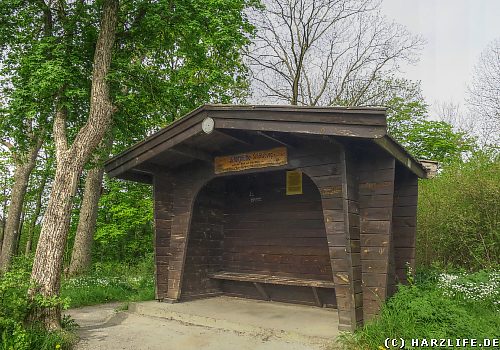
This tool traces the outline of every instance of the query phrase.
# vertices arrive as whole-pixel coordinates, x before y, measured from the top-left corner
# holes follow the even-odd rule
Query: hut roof
[[[288,146],[293,145],[293,137],[303,135],[314,137],[335,137],[367,140],[370,146],[382,148],[415,174],[422,178],[426,177],[426,171],[423,165],[387,134],[386,112],[385,108],[284,106],[272,105],[233,105],[207,104],[201,106],[140,142],[108,160],[105,164],[105,169],[109,176],[132,180],[140,182],[151,183],[152,175],[156,169],[174,169],[196,160],[211,162],[215,156],[229,153],[235,144],[257,145],[260,139]]]

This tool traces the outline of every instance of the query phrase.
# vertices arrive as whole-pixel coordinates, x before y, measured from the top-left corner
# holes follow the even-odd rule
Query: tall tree
[[[13,256],[16,250],[16,245],[19,239],[23,204],[31,172],[35,166],[36,159],[42,143],[42,137],[39,135],[35,136],[31,134],[27,137],[34,143],[28,146],[28,150],[20,152],[16,150],[15,146],[4,140],[3,143],[12,151],[15,168],[14,173],[14,180],[11,192],[10,202],[5,223],[3,230],[3,240],[0,255],[0,272],[5,272],[9,267]]]
[[[53,178],[53,172],[54,160],[50,150],[46,148],[42,152],[44,156],[42,158],[43,162],[41,165],[40,169],[36,169],[33,173],[31,178],[36,177],[36,181],[30,180],[30,186],[32,186],[31,201],[31,211],[29,214],[29,221],[27,225],[26,232],[25,255],[28,255],[32,253],[33,244],[35,237],[35,232],[43,209],[46,203],[44,200],[47,185]]]
[[[429,159],[449,164],[461,159],[465,155],[473,150],[476,140],[463,130],[454,130],[453,124],[443,121],[431,120],[428,115],[428,106],[423,97],[419,84],[402,79],[397,79],[387,83],[388,86],[400,86],[393,90],[387,90],[387,94],[380,104],[387,107],[387,113],[388,133],[401,144],[409,150],[411,154],[420,159]]]
[[[176,10],[167,16],[161,1],[157,6],[149,5],[138,12],[134,31],[120,29],[118,33],[119,48],[115,53],[116,70],[113,79],[118,109],[114,124],[115,152],[131,144],[132,141],[144,138],[149,133],[169,123],[200,104],[210,102],[225,103],[243,98],[247,89],[246,70],[240,59],[240,49],[249,42],[246,36],[252,29],[242,11],[253,3],[248,1],[188,2],[179,1],[168,5]],[[91,246],[96,224],[97,208],[101,187],[104,159],[97,159],[87,173],[83,200],[73,248],[69,273],[75,274],[86,270],[90,263]],[[164,16],[164,22],[159,22],[156,14]],[[142,84],[138,84],[136,77],[140,77]],[[129,55],[132,47],[134,56]],[[162,54],[156,54],[159,48]],[[143,57],[142,62],[136,58]],[[129,123],[132,118],[135,122]]]
[[[70,215],[73,197],[75,193],[79,177],[88,159],[103,137],[111,122],[114,107],[110,95],[110,89],[106,77],[110,69],[118,16],[118,0],[105,0],[102,7],[100,27],[95,49],[93,67],[88,120],[76,135],[72,144],[68,143],[67,126],[67,120],[68,112],[61,95],[56,102],[56,113],[53,128],[53,134],[56,152],[56,172],[48,204],[45,213],[36,251],[31,278],[37,286],[30,291],[31,296],[38,293],[46,297],[51,297],[59,293],[64,250],[70,221]],[[38,311],[37,318],[42,321],[47,329],[60,329],[60,308],[45,308]]]
[[[470,107],[475,118],[479,119],[482,125],[481,140],[485,143],[489,143],[496,144],[500,143],[500,47],[500,38],[490,43],[487,48],[483,51],[474,69],[473,80],[468,92],[469,96],[468,101]]]
[[[71,255],[71,260],[68,272],[72,276],[86,271],[90,267],[91,261],[91,249],[97,221],[98,204],[101,193],[104,170],[103,163],[108,157],[112,141],[109,135],[102,143],[99,152],[95,153],[91,168],[87,172],[84,189],[82,202],[80,210],[77,229],[75,235],[75,239]]]
[[[403,61],[413,61],[423,42],[420,38],[412,35],[402,26],[389,21],[380,14],[380,0],[265,0],[265,9],[254,13],[254,19],[257,29],[256,38],[248,56],[255,83],[253,87],[256,99],[282,102],[294,105],[369,105],[379,98],[371,94],[382,90],[373,88],[381,79],[397,69],[399,63]]]
[[[12,179],[12,175],[10,170],[11,158],[10,152],[6,151],[6,149],[0,145],[0,207],[1,205],[0,214],[0,252],[3,240],[3,235],[6,221],[8,202],[10,196],[10,192]]]
[[[167,120],[184,112],[194,103],[207,101],[228,102],[234,95],[231,91],[242,91],[245,86],[245,70],[240,59],[240,48],[248,43],[247,34],[252,30],[243,11],[252,1],[241,0],[193,1],[162,0],[153,2],[124,0],[118,8],[116,1],[90,2],[56,2],[7,0],[0,3],[0,34],[7,44],[6,55],[11,71],[28,70],[37,73],[29,85],[35,87],[45,99],[38,101],[40,111],[47,105],[50,113],[44,115],[51,126],[56,150],[56,172],[43,221],[32,274],[36,287],[29,293],[50,296],[58,294],[63,251],[69,224],[69,212],[77,181],[85,164],[111,123],[116,144],[124,147],[165,124]],[[58,309],[39,310],[39,315],[48,328],[58,328]],[[114,23],[117,23],[116,40],[114,34]]]

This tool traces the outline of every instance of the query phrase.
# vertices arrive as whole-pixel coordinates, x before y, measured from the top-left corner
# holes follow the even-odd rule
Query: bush
[[[47,304],[47,300],[37,298],[33,301],[27,297],[27,293],[30,286],[31,260],[24,258],[18,258],[13,261],[11,269],[7,272],[0,276],[0,339],[1,349],[23,350],[40,349],[69,349],[76,338],[71,332],[61,331],[48,333],[38,325],[28,325],[26,321],[28,316],[33,309],[39,307],[43,304]],[[61,299],[57,298],[50,301],[50,305],[54,305],[62,306],[63,302]]]
[[[457,163],[448,166],[435,178],[431,180],[424,180],[420,183],[418,211],[417,256],[417,264],[429,266],[433,263],[437,262],[444,266],[462,267],[471,270],[476,270],[484,268],[494,268],[499,265],[500,249],[500,156],[488,154],[484,152],[478,152],[473,155],[469,161]]]
[[[467,339],[474,338],[478,340],[497,338],[500,327],[500,319],[498,315],[498,305],[500,293],[500,286],[498,281],[485,284],[493,278],[498,279],[499,272],[492,272],[483,271],[473,274],[447,275],[434,272],[424,278],[417,279],[416,285],[405,286],[400,285],[396,294],[386,302],[382,309],[379,317],[373,320],[361,329],[353,334],[342,334],[339,343],[340,347],[347,349],[385,349],[384,342],[385,338],[405,339],[407,349],[413,349],[410,345],[412,339],[441,339],[445,338],[456,339]],[[480,290],[484,293],[472,297],[471,291]],[[466,290],[456,287],[460,285],[467,285]],[[450,284],[450,279],[456,282]]]

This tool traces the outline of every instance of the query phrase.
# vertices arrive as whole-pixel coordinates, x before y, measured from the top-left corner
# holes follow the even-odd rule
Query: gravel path
[[[192,350],[196,349],[213,350],[287,350],[326,349],[328,344],[314,344],[294,339],[287,339],[286,335],[281,336],[272,332],[248,333],[196,325],[164,318],[137,314],[129,311],[115,311],[121,305],[114,303],[69,310],[67,313],[71,315],[80,326],[77,332],[81,340],[74,349],[79,350],[99,350],[118,349],[135,350],[139,349],[152,350],[166,350],[173,349]]]

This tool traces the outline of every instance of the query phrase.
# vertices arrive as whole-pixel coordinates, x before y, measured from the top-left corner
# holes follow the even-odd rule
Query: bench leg
[[[323,307],[323,305],[321,301],[316,287],[312,287],[313,292],[316,304],[319,307]]]
[[[261,284],[256,282],[253,282],[254,285],[258,291],[265,300],[269,301],[270,299],[267,293]]]

